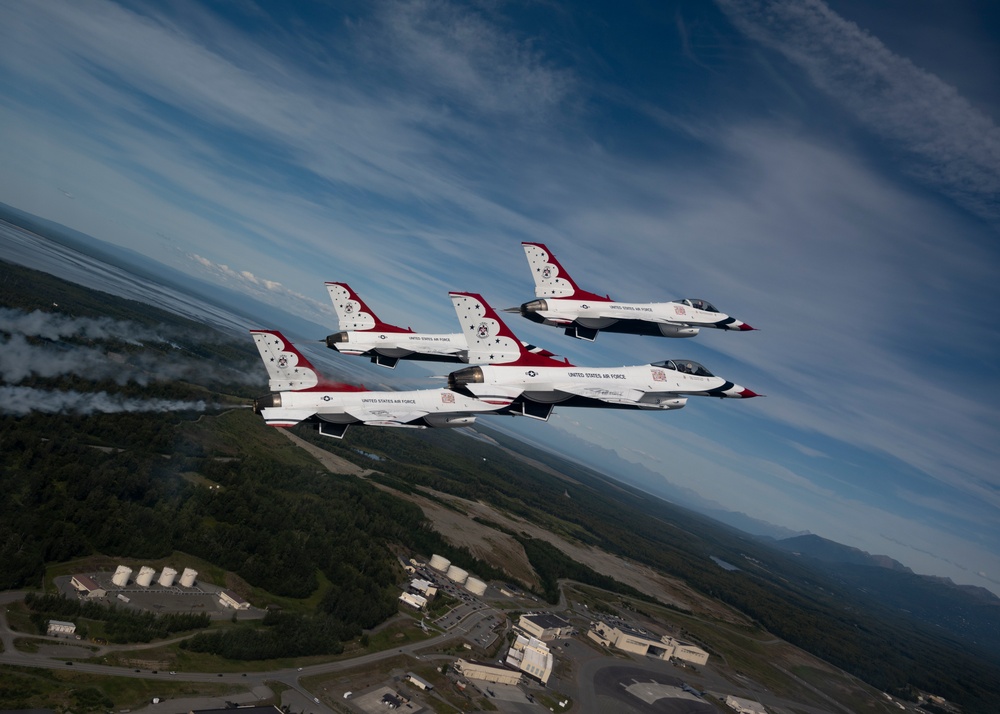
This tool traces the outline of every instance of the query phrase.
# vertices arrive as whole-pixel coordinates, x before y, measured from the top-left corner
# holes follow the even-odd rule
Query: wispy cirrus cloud
[[[996,198],[1000,193],[1000,131],[993,119],[972,105],[950,85],[901,56],[894,54],[879,40],[854,23],[838,15],[821,0],[718,0],[719,5],[737,27],[750,37],[775,50],[805,71],[815,85],[835,98],[876,135],[889,140],[911,155],[910,172],[945,192],[962,205],[1000,229],[1000,210]]]

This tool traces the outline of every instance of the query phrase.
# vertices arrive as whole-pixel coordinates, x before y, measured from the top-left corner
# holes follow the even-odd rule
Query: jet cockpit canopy
[[[720,311],[707,301],[700,299],[690,299],[686,298],[672,301],[673,302],[689,306],[699,310],[718,313]]]
[[[652,366],[694,375],[706,377],[713,377],[714,375],[701,364],[692,360],[664,360],[664,361],[652,363]]]

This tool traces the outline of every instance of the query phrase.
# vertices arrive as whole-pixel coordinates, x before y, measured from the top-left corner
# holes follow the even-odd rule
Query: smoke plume
[[[0,388],[0,413],[8,415],[23,416],[33,412],[85,415],[96,413],[149,412],[204,411],[207,404],[203,401],[186,401],[159,399],[138,399],[109,394],[105,392],[49,391],[26,387],[6,386]]]

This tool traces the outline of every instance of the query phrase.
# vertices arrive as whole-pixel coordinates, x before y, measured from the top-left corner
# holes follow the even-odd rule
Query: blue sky
[[[533,297],[521,241],[545,242],[582,287],[633,302],[701,296],[761,331],[674,340],[604,335],[591,345],[512,316],[517,335],[588,366],[636,364],[687,356],[768,398],[736,403],[692,399],[683,411],[663,414],[566,410],[531,431],[535,439],[557,443],[566,432],[610,449],[736,511],[895,557],[916,570],[1000,590],[1000,441],[998,437],[998,233],[1000,229],[1000,11],[988,2],[739,1],[638,3],[396,2],[318,3],[41,1],[0,5],[0,200],[262,299],[334,328],[323,281],[348,281],[385,320],[427,331],[457,332],[448,290],[478,291],[499,308]],[[386,385],[410,388],[442,369],[406,365],[384,376]]]

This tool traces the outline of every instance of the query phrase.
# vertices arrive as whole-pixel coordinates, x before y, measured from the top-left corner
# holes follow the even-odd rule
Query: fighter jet
[[[454,292],[450,295],[469,345],[469,360],[482,364],[449,374],[448,383],[451,389],[498,405],[506,403],[508,412],[547,421],[555,405],[589,407],[664,410],[684,408],[689,396],[710,396],[722,398],[750,398],[758,396],[755,392],[714,375],[702,365],[691,360],[665,360],[645,365],[608,368],[577,367],[569,363],[527,352],[499,316],[479,294]]]
[[[625,303],[580,289],[544,244],[523,242],[524,248],[535,284],[535,294],[538,299],[524,303],[518,308],[509,308],[507,312],[517,312],[535,322],[564,328],[566,335],[593,342],[601,330],[632,334],[683,338],[696,336],[701,328],[711,328],[740,331],[754,330],[750,325],[718,311],[712,304],[700,299],[682,299],[661,303]]]
[[[466,338],[463,333],[451,334],[417,333],[412,330],[383,322],[375,314],[346,283],[327,282],[326,285],[339,321],[340,331],[326,337],[326,346],[343,354],[368,356],[374,364],[394,369],[400,359],[430,361],[468,363]],[[549,355],[553,354],[530,345],[525,346],[530,350]]]
[[[395,392],[367,390],[363,387],[330,382],[277,330],[250,330],[268,373],[271,393],[254,400],[254,412],[260,414],[268,425],[279,427],[291,427],[303,421],[315,424],[319,434],[338,439],[343,437],[349,425],[425,428],[430,427],[460,427],[474,424],[477,414],[492,412],[503,408],[447,389],[431,389]]]

